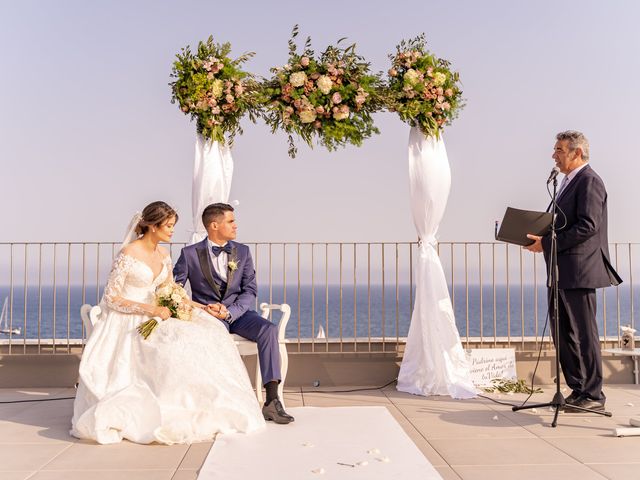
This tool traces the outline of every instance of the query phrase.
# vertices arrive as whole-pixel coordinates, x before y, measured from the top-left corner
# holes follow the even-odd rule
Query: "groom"
[[[216,203],[206,207],[201,217],[208,236],[203,241],[183,248],[173,271],[175,282],[183,285],[189,280],[194,300],[207,306],[207,311],[222,322],[230,333],[239,335],[257,343],[263,384],[266,390],[266,402],[262,409],[264,418],[280,424],[288,424],[295,419],[286,413],[277,395],[278,384],[281,380],[279,347],[277,326],[251,309],[256,300],[257,290],[255,272],[249,248],[245,245],[235,242],[237,226],[235,220],[233,207],[223,203]]]

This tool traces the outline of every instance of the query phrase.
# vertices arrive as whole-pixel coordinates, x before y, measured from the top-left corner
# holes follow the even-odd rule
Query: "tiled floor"
[[[640,478],[640,437],[614,437],[614,427],[628,426],[629,417],[640,416],[640,387],[633,385],[607,386],[607,408],[613,412],[612,418],[586,414],[561,414],[557,428],[550,427],[552,413],[547,409],[512,412],[510,408],[482,398],[460,402],[446,397],[419,397],[397,392],[393,387],[346,393],[313,388],[289,389],[285,396],[287,406],[308,406],[385,405],[414,442],[445,479],[573,479],[625,479]],[[0,480],[67,480],[84,479],[97,480],[118,478],[136,480],[158,479],[195,480],[212,443],[168,446],[156,445],[145,446],[126,442],[117,445],[101,446],[71,438],[68,433],[73,400],[60,400],[52,402],[0,404]],[[0,401],[69,397],[74,395],[73,389],[0,389]],[[552,398],[552,388],[546,388],[545,393],[534,395],[532,402],[546,402]],[[501,395],[498,400],[512,402],[522,401],[524,395]]]

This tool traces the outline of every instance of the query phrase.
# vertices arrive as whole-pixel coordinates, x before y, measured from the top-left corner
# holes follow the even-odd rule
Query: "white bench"
[[[280,310],[282,313],[278,326],[278,332],[279,350],[281,358],[281,369],[282,379],[278,387],[278,395],[284,406],[284,386],[288,368],[288,354],[286,345],[285,332],[289,319],[291,310],[289,304],[275,304],[261,303],[260,308],[261,314],[264,318],[268,319],[271,310]],[[97,320],[101,312],[100,306],[93,306],[85,304],[80,307],[80,312],[87,338],[89,337]],[[258,354],[257,344],[238,335],[232,335],[235,343],[241,356],[254,355]],[[263,402],[261,370],[258,359],[256,357],[255,385],[257,400],[261,405]]]
[[[281,360],[281,372],[282,378],[278,388],[278,395],[284,407],[284,396],[283,391],[288,368],[288,355],[285,336],[285,330],[289,320],[291,310],[289,304],[275,304],[261,303],[260,308],[261,314],[265,319],[269,319],[269,314],[271,310],[280,310],[282,313],[278,325],[278,337],[279,349]],[[234,333],[233,337],[239,352],[242,356],[258,354],[257,344]],[[258,359],[256,357],[255,383],[256,395],[259,403],[262,405],[263,401],[261,372]]]

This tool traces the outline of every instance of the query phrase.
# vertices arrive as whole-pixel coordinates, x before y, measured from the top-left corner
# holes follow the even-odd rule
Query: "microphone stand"
[[[557,234],[556,230],[557,190],[557,175],[553,177],[553,192],[551,206],[552,219],[551,228],[551,239],[547,287],[552,291],[552,319],[554,326],[553,338],[556,351],[555,360],[556,382],[556,391],[551,402],[528,405],[516,406],[512,406],[512,411],[516,412],[520,410],[538,408],[551,407],[554,409],[554,415],[551,426],[555,428],[560,410],[562,410],[566,404],[565,399],[560,390],[560,376],[561,372],[559,356],[559,271],[557,261]],[[612,413],[604,411],[601,412],[577,406],[571,405],[572,409],[605,416],[612,417]]]

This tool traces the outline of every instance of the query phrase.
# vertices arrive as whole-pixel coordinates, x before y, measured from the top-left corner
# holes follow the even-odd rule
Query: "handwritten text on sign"
[[[470,367],[471,378],[475,386],[486,386],[490,385],[492,380],[497,378],[514,380],[517,379],[515,359],[515,349],[512,348],[508,349],[477,349],[465,350]]]

